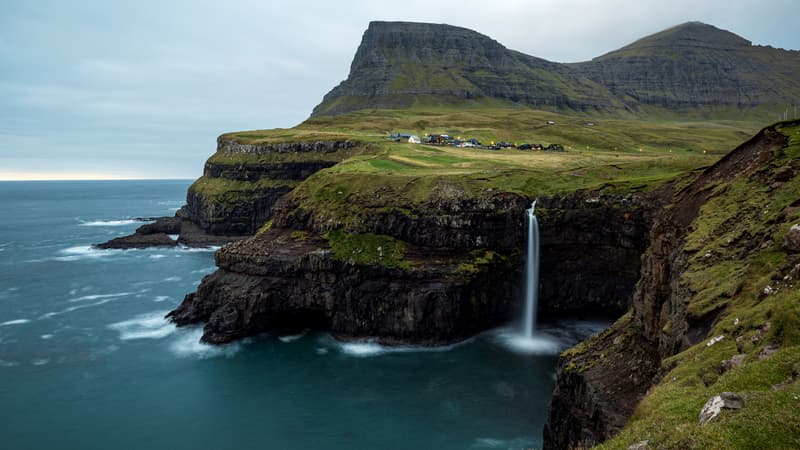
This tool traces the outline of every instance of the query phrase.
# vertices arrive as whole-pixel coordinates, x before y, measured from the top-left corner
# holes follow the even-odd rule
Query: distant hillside
[[[421,106],[515,103],[543,109],[612,112],[658,108],[677,110],[696,108],[720,108],[748,110],[777,110],[800,102],[800,52],[757,46],[734,34],[697,22],[687,23],[644,38],[621,49],[583,63],[559,64],[510,50],[488,37],[468,29],[445,25],[401,22],[372,22],[366,31],[352,63],[349,77],[327,94],[311,116],[335,115],[361,109],[388,109]]]
[[[698,22],[691,22],[648,36],[625,47],[584,63],[569,65],[583,75],[606,87],[617,97],[627,102],[658,106],[671,109],[704,106],[735,106],[741,108],[753,108],[765,105],[791,105],[800,103],[800,52],[753,45],[735,34]]]

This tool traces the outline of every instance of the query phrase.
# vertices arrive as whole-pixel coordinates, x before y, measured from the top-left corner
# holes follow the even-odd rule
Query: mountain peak
[[[752,45],[751,41],[745,39],[733,33],[699,21],[693,21],[678,25],[640,39],[618,50],[609,53],[609,55],[634,50],[666,48],[710,48],[718,50],[729,50],[745,48]]]

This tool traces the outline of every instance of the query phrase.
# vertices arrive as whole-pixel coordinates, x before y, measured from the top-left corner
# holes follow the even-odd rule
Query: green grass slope
[[[755,179],[746,179],[719,185],[710,201],[703,206],[687,241],[687,249],[694,255],[680,281],[693,293],[687,312],[689,321],[706,317],[710,311],[723,311],[708,337],[723,336],[722,340],[710,346],[708,339],[664,361],[665,374],[639,405],[632,419],[620,435],[599,447],[603,449],[625,449],[632,444],[648,439],[650,448],[681,449],[692,448],[715,449],[747,448],[780,449],[800,448],[800,325],[800,255],[788,253],[782,246],[783,237],[792,224],[800,222],[800,176],[778,186]],[[705,425],[698,425],[698,413],[709,398],[725,391],[737,392],[746,399],[742,410],[724,410],[720,416]],[[790,145],[776,154],[775,168],[800,161],[800,126],[783,127],[780,131],[790,137]],[[721,369],[722,361],[741,354],[743,365],[727,371]]]

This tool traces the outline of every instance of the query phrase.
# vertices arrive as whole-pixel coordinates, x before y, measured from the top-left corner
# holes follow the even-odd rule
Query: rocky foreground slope
[[[800,167],[800,121],[767,128],[714,165],[686,183],[676,185],[669,206],[657,213],[642,264],[641,278],[633,296],[632,309],[609,330],[564,353],[559,366],[557,386],[550,407],[550,416],[545,432],[545,447],[555,449],[592,446],[618,434],[634,416],[625,433],[609,444],[610,448],[624,448],[648,440],[642,448],[796,448],[800,434],[797,411],[800,332],[800,291],[795,283],[800,274],[800,225],[800,180],[795,176]],[[704,402],[720,392],[737,390],[736,398],[750,398],[750,410],[706,425],[699,424],[697,417]],[[783,416],[793,410],[794,417]]]

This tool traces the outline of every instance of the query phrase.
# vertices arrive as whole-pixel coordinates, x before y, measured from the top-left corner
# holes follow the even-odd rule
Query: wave
[[[116,296],[114,297],[108,297],[104,298],[97,302],[93,303],[82,303],[75,306],[72,306],[60,311],[50,312],[46,313],[39,317],[39,319],[48,319],[60,315],[76,311],[77,310],[103,305],[110,302],[115,300],[121,296]]]
[[[108,325],[108,328],[119,331],[121,340],[154,339],[160,339],[168,336],[176,331],[175,325],[168,321],[164,316],[170,311],[157,311],[137,316],[132,319]]]
[[[293,335],[289,335],[279,336],[278,338],[281,342],[286,343],[290,343],[295,341],[303,337],[307,334],[307,331],[304,331],[301,333]]]
[[[81,222],[79,226],[104,227],[110,227],[123,226],[141,223],[147,221],[136,219],[124,219],[122,220],[103,220],[89,221]]]
[[[15,319],[17,320],[12,320],[0,323],[0,326],[4,326],[17,325],[29,323],[31,321],[28,319]]]
[[[176,248],[180,251],[185,252],[215,252],[221,248],[221,246],[217,246],[195,247],[189,247],[184,245],[180,245]]]
[[[194,357],[202,359],[212,358],[222,356],[230,358],[236,354],[241,347],[241,344],[228,344],[217,346],[207,344],[200,341],[203,333],[202,328],[182,329],[178,338],[170,344],[170,350],[176,355],[180,357]]]
[[[345,355],[356,357],[370,357],[394,353],[444,352],[449,351],[457,347],[473,342],[473,338],[453,344],[441,346],[425,346],[403,345],[399,346],[383,345],[372,339],[347,342],[336,341],[333,337],[329,336],[323,339],[323,343],[332,346]]]
[[[88,295],[70,299],[67,301],[72,303],[77,302],[92,300],[104,299],[115,298],[133,295],[133,293],[129,292],[120,292],[122,293],[104,294],[100,294]]]
[[[534,439],[521,437],[519,438],[509,439],[487,438],[479,438],[468,448],[473,449],[513,449],[532,448],[536,448]]]
[[[152,300],[155,302],[161,302],[166,301],[171,299],[171,297],[169,296],[157,296]]]
[[[86,246],[76,246],[67,248],[59,251],[62,254],[67,256],[54,257],[53,259],[59,261],[76,261],[86,259],[95,259],[118,254],[123,250],[109,249],[98,249],[90,245]]]

